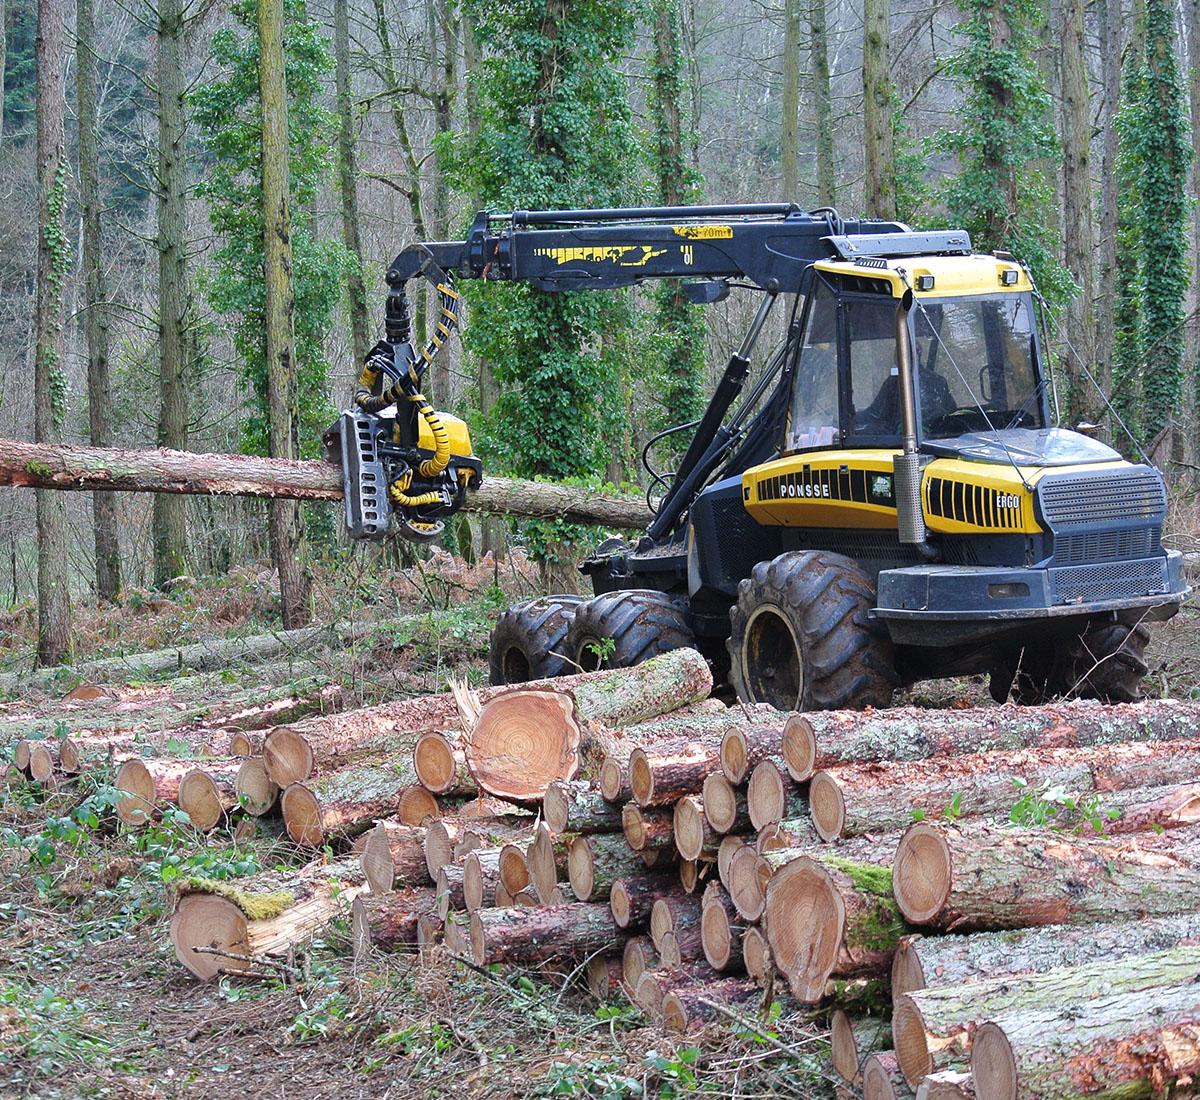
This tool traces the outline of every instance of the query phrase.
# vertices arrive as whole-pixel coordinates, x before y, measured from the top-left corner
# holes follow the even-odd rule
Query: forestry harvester
[[[692,434],[676,472],[654,479],[664,491],[646,532],[631,542],[612,538],[581,566],[596,595],[551,595],[505,610],[491,635],[492,682],[514,682],[592,667],[632,665],[662,650],[694,645],[743,698],[791,710],[888,705],[896,685],[927,678],[989,671],[993,696],[1034,702],[1060,693],[1132,700],[1146,671],[1147,624],[1173,616],[1188,593],[1179,554],[1160,545],[1167,500],[1161,473],[1084,434],[1054,426],[1034,289],[1024,267],[1009,254],[976,255],[965,231],[913,232],[900,223],[843,220],[833,210],[804,211],[793,205],[744,205],[479,214],[465,241],[422,243],[403,250],[387,272],[386,337],[367,359],[355,403],[326,434],[330,456],[344,467],[348,527],[355,537],[433,538],[482,474],[463,423],[433,410],[419,392],[422,374],[458,319],[457,277],[523,281],[549,293],[626,287],[651,279],[678,278],[693,304],[717,303],[736,285],[760,296],[752,321],[699,420],[672,430]],[[413,350],[406,283],[421,274],[435,284],[442,304],[437,332],[423,352]],[[786,310],[785,337],[734,410],[751,371],[751,356],[773,310]]]

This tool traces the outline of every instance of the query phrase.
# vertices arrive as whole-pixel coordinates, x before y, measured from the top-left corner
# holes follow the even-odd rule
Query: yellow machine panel
[[[458,417],[439,411],[438,416],[449,437],[451,454],[469,457],[472,453],[472,447],[467,424]],[[418,446],[423,449],[433,451],[435,447],[435,439],[425,420],[422,416],[418,421]]]
[[[826,260],[814,264],[816,270],[838,275],[853,275],[890,284],[893,296],[899,298],[910,287],[919,298],[985,293],[989,291],[1022,292],[1031,290],[1031,284],[1021,265],[988,255],[932,256],[884,261],[872,261],[869,265],[843,260]]]
[[[810,452],[777,460],[748,470],[743,475],[743,499],[746,509],[756,521],[766,526],[891,529],[897,526],[892,464],[894,451],[872,450],[841,450],[826,452]]]

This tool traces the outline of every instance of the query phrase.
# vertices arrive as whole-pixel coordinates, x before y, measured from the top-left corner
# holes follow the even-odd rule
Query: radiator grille
[[[1054,554],[1055,564],[1072,565],[1093,562],[1148,557],[1158,554],[1161,548],[1159,526],[1097,532],[1079,532],[1066,535],[1060,534],[1055,537]]]
[[[1051,570],[1051,582],[1055,600],[1059,603],[1086,603],[1109,599],[1147,596],[1165,593],[1168,586],[1164,559],[1116,562],[1109,564],[1071,567]]]
[[[1087,476],[1050,477],[1043,479],[1038,488],[1042,514],[1051,527],[1143,520],[1161,520],[1165,514],[1166,496],[1162,480],[1155,471],[1146,469],[1125,472],[1117,471],[1106,474]]]

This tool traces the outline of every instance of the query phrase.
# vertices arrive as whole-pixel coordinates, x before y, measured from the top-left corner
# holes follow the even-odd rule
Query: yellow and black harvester
[[[759,297],[752,320],[699,421],[673,430],[692,433],[678,470],[655,480],[663,489],[652,523],[635,541],[609,540],[581,566],[596,594],[548,596],[505,610],[491,635],[492,682],[511,682],[589,667],[631,665],[666,649],[694,645],[744,698],[791,710],[888,705],[895,686],[920,679],[989,671],[994,697],[1033,702],[1058,694],[1132,700],[1145,673],[1146,624],[1173,616],[1187,593],[1179,554],[1160,544],[1167,500],[1161,473],[1086,435],[1055,426],[1034,289],[1024,267],[1008,254],[976,255],[964,231],[915,233],[899,223],[842,220],[833,210],[804,211],[790,204],[479,214],[465,241],[425,243],[404,250],[391,266],[387,337],[369,357],[358,399],[326,439],[345,469],[348,524],[359,537],[381,537],[391,527],[413,538],[433,537],[481,474],[464,426],[433,411],[420,395],[420,373],[457,318],[456,277],[524,281],[548,292],[613,289],[659,278],[678,278],[696,305],[721,301],[735,285]],[[408,341],[406,282],[422,274],[438,286],[443,308],[438,336],[419,354]],[[785,311],[784,336],[744,395],[758,338],[773,311]],[[380,414],[398,403],[401,413],[392,421]]]

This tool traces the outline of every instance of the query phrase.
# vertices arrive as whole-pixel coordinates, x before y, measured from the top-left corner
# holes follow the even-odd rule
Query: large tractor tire
[[[567,632],[566,648],[572,659],[584,672],[602,668],[618,668],[631,667],[665,651],[695,646],[694,639],[683,604],[656,590],[628,590],[603,594],[585,602],[577,610]]]
[[[489,654],[489,678],[492,685],[519,683],[568,674],[577,671],[568,659],[566,644],[567,631],[576,610],[583,601],[581,596],[570,594],[560,594],[534,599],[509,608],[501,614],[490,635]]]
[[[1094,698],[1106,703],[1133,702],[1141,698],[1140,685],[1149,670],[1144,655],[1149,638],[1149,629],[1141,622],[1118,622],[1092,625],[1086,632],[1049,645],[1030,644],[1013,656],[1011,665],[993,670],[990,686],[991,694],[1000,702],[1011,700],[1022,705],[1040,705],[1056,698]]]
[[[750,577],[740,582],[737,602],[731,610],[732,633],[728,643],[733,684],[743,702],[766,702],[782,710],[822,710],[889,706],[899,679],[894,668],[893,647],[884,627],[868,618],[875,601],[875,587],[870,577],[851,559],[831,552],[795,551],[755,565]]]

